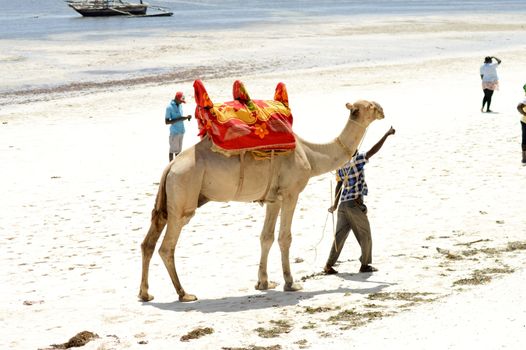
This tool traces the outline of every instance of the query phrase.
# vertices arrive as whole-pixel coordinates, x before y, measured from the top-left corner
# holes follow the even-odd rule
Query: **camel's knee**
[[[155,243],[153,243],[147,240],[146,240],[141,243],[141,250],[143,254],[143,255],[150,256],[153,254],[153,251],[155,247]]]
[[[278,239],[278,243],[281,249],[286,249],[290,248],[292,240],[292,239],[291,235],[287,235],[283,236],[280,236]]]
[[[155,231],[159,231],[159,232],[163,230],[167,222],[167,213],[164,211],[162,211],[155,209],[152,210],[151,219],[151,226]]]
[[[274,231],[263,231],[260,236],[260,240],[261,244],[268,244],[268,243],[272,244],[275,238],[275,236]]]
[[[152,254],[161,233],[161,231],[157,230],[154,225],[152,225],[149,230],[146,236],[141,244],[141,249],[143,253],[151,255]]]
[[[175,250],[170,248],[164,247],[161,245],[160,249],[159,247],[158,253],[161,257],[163,261],[168,262],[166,261],[170,261],[173,259]]]
[[[181,226],[184,226],[188,224],[190,220],[194,217],[195,213],[195,210],[187,210],[189,211],[185,211],[181,218]]]
[[[152,252],[154,249],[157,242],[157,237],[152,237],[152,236],[151,232],[148,232],[148,233],[141,244],[141,248],[143,252]]]

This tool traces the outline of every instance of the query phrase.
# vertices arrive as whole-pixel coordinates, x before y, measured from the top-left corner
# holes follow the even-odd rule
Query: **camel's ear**
[[[349,103],[346,103],[346,108],[350,110],[350,116],[356,116],[356,115],[358,112],[358,108],[356,108],[353,104]]]

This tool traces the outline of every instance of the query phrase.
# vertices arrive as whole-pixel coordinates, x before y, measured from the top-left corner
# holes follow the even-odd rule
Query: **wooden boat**
[[[83,16],[88,17],[113,16],[172,16],[171,12],[164,11],[162,8],[157,8],[162,12],[151,15],[146,15],[149,4],[145,3],[141,0],[140,3],[131,3],[120,0],[67,0],[68,5]]]

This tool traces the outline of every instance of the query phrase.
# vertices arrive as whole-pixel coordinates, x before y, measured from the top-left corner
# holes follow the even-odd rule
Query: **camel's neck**
[[[336,169],[340,167],[351,158],[358,146],[366,131],[366,127],[361,124],[349,120],[342,132],[335,140],[329,143],[321,144],[316,144],[301,140],[303,146],[304,146],[306,155],[312,168],[311,176],[317,176]]]

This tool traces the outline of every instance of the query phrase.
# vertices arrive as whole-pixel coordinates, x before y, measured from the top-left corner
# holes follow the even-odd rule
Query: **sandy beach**
[[[3,93],[0,99],[0,212],[1,267],[0,349],[49,349],[86,330],[98,335],[81,349],[352,349],[367,346],[372,349],[523,349],[526,331],[525,276],[526,257],[525,168],[520,162],[520,125],[516,105],[523,95],[526,44],[520,42],[526,31],[519,17],[473,18],[401,18],[344,24],[321,23],[249,29],[261,39],[232,47],[240,32],[156,35],[124,45],[115,38],[96,47],[70,36],[32,45],[32,53],[26,55],[21,43],[0,39],[0,71]],[[287,85],[296,133],[308,141],[327,142],[336,137],[349,117],[344,103],[364,99],[380,102],[387,117],[370,125],[360,149],[366,152],[392,124],[396,132],[366,167],[369,195],[366,200],[373,234],[373,265],[380,270],[372,274],[358,274],[360,248],[351,234],[341,255],[337,276],[320,274],[332,243],[334,220],[327,212],[335,185],[334,172],[312,178],[298,201],[292,228],[291,266],[294,278],[304,286],[302,292],[284,292],[279,249],[275,241],[269,257],[269,279],[278,283],[276,290],[255,291],[260,252],[259,237],[266,210],[256,203],[207,203],[184,229],[176,249],[176,264],[184,289],[200,298],[194,303],[180,303],[159,255],[155,252],[150,269],[150,291],[156,298],[150,302],[138,301],[142,241],[147,231],[161,173],[167,164],[168,130],[163,120],[165,107],[176,90],[187,93],[185,112],[194,113],[192,81],[202,78],[213,101],[231,100],[232,81],[242,79],[253,98],[271,99],[278,81]],[[501,58],[500,89],[494,95],[491,114],[479,112],[482,95],[478,70],[486,54]],[[186,127],[184,149],[199,141],[194,118]],[[130,63],[116,68],[115,79],[96,79],[96,71],[112,70],[115,61]],[[168,69],[149,75],[133,73],[168,66],[182,68],[175,73]],[[136,51],[143,52],[140,59],[132,60]]]

